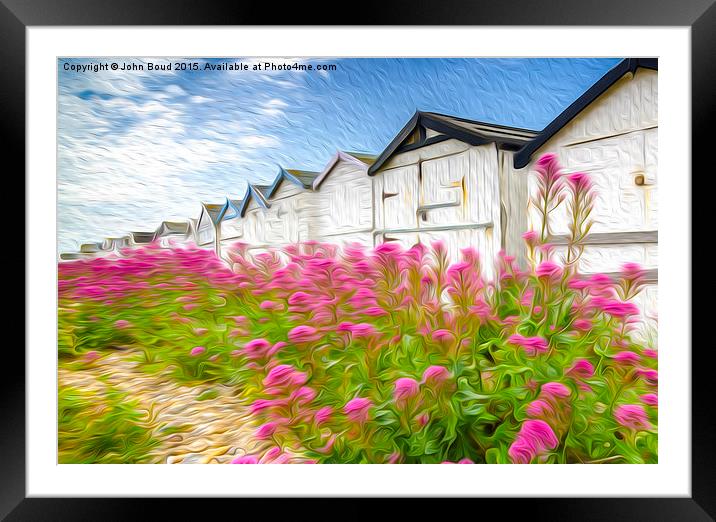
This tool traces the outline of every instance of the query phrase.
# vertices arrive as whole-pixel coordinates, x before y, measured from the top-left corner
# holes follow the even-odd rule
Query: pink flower
[[[208,331],[208,329],[206,328],[195,328],[194,331],[195,335],[201,336],[202,335],[206,334]]]
[[[258,399],[251,405],[250,409],[251,413],[257,413],[269,408],[271,408],[281,403],[281,401],[273,400],[262,399]]]
[[[642,266],[637,263],[629,262],[631,263],[625,263],[622,267],[621,272],[625,279],[634,281],[641,279],[645,275],[645,271]]]
[[[640,399],[646,404],[652,406],[657,406],[658,404],[658,396],[655,394],[651,393],[647,393],[640,396]]]
[[[642,376],[648,380],[653,381],[658,381],[658,373],[656,370],[645,368],[638,368],[637,373]]]
[[[350,332],[353,336],[358,338],[363,337],[368,337],[377,334],[377,331],[373,325],[369,323],[362,323],[354,324],[350,322],[342,322],[337,326],[337,331],[346,332]]]
[[[508,342],[509,342],[522,348],[527,354],[527,355],[534,356],[540,353],[545,353],[548,349],[548,342],[543,338],[537,336],[533,337],[526,337],[519,334],[514,334],[508,338]]]
[[[262,440],[270,438],[276,431],[277,427],[277,423],[273,422],[269,422],[260,426],[256,433],[256,438]]]
[[[591,180],[588,174],[583,172],[576,172],[570,174],[566,176],[568,183],[572,186],[575,191],[585,191],[591,189]]]
[[[647,414],[643,406],[639,405],[621,405],[616,408],[613,415],[619,424],[627,428],[635,431],[652,429],[651,423],[649,422]]]
[[[586,359],[577,359],[567,373],[583,379],[592,377],[594,373],[594,367],[592,363]]]
[[[395,400],[400,401],[408,399],[418,394],[419,390],[419,383],[415,380],[411,378],[400,378],[396,380],[394,387],[394,396]]]
[[[304,292],[298,291],[291,295],[288,300],[289,305],[301,305],[309,303],[313,299],[310,295]]]
[[[281,447],[273,447],[267,451],[261,459],[260,463],[268,463],[274,461],[283,454]]]
[[[586,319],[578,319],[573,322],[573,325],[576,330],[587,331],[591,329],[593,325],[592,322]]]
[[[527,420],[523,424],[515,440],[507,452],[513,463],[526,464],[530,462],[536,457],[546,452],[556,448],[559,442],[551,427],[545,422],[541,420]]]
[[[562,175],[560,165],[556,154],[552,153],[547,153],[540,157],[536,164],[535,168],[537,172],[542,185],[546,186],[548,185],[557,183]]]
[[[311,402],[316,396],[316,392],[311,388],[306,386],[302,386],[291,394],[290,398],[296,401],[300,405],[302,405]]]
[[[641,360],[641,356],[636,353],[632,351],[623,351],[618,353],[613,356],[614,360],[620,363],[629,365],[633,365],[637,363]]]
[[[622,318],[626,317],[630,315],[635,315],[639,313],[638,307],[632,303],[628,302],[624,302],[614,299],[610,299],[602,297],[594,297],[592,300],[592,305],[596,308],[615,317]]]
[[[561,267],[555,263],[551,261],[544,261],[538,265],[535,272],[538,277],[544,277],[549,279],[553,279],[557,278],[561,275],[562,271]]]
[[[526,410],[527,414],[532,417],[551,416],[555,414],[554,408],[545,401],[540,399],[538,399],[531,402],[528,406]]]
[[[570,280],[567,286],[571,289],[580,290],[585,289],[590,287],[590,283],[588,280],[580,279],[574,279]]]
[[[554,153],[544,153],[539,159],[536,164],[536,167],[538,171],[550,169],[555,171],[559,169],[558,156]]]
[[[528,245],[528,246],[532,247],[536,246],[537,243],[539,238],[539,234],[535,231],[534,230],[530,230],[521,235],[523,238]]]
[[[375,317],[383,316],[388,315],[388,312],[386,311],[382,308],[375,306],[363,310],[363,314],[368,316]]]
[[[344,412],[351,421],[363,423],[367,421],[369,417],[369,411],[373,404],[369,399],[363,398],[354,398],[347,403],[344,408]]]
[[[230,462],[233,464],[258,464],[258,460],[259,460],[256,456],[252,455],[246,455],[235,458]]]
[[[471,459],[467,458],[464,458],[460,460],[459,459],[458,464],[474,464],[474,463]]]
[[[312,342],[317,340],[321,338],[321,335],[316,328],[310,326],[302,325],[294,328],[288,332],[288,336],[289,340],[295,343],[299,343]]]
[[[124,329],[130,327],[131,323],[129,321],[125,320],[118,320],[116,321],[115,322],[115,327],[120,329]]]
[[[190,351],[190,355],[192,356],[196,356],[201,354],[205,352],[206,350],[206,348],[202,346],[196,346]]]
[[[643,351],[643,355],[650,358],[656,359],[658,358],[658,354],[657,350],[649,349],[644,349]]]
[[[441,384],[450,378],[451,375],[447,368],[442,366],[434,365],[427,368],[423,374],[423,378],[422,381],[427,384],[433,385],[437,385]]]
[[[278,386],[288,386],[295,385],[299,386],[305,383],[307,379],[306,375],[301,372],[297,372],[291,365],[278,365],[270,370],[263,382],[263,385],[271,387]]]
[[[541,389],[541,393],[550,398],[566,398],[570,396],[571,392],[569,388],[563,384],[558,382],[549,382],[542,385]]]
[[[453,333],[445,329],[439,329],[432,332],[432,339],[437,342],[444,343],[449,343],[455,340],[455,337]]]
[[[395,464],[399,460],[401,455],[400,454],[399,452],[393,452],[388,458],[388,463],[393,464]]]
[[[283,309],[283,305],[279,303],[270,300],[266,300],[262,302],[261,302],[259,306],[262,310],[281,310]]]
[[[332,408],[327,406],[320,409],[315,413],[314,418],[317,425],[321,425],[329,420],[332,414]]]
[[[287,343],[283,341],[278,341],[280,342],[275,343],[267,353],[266,355],[270,357],[271,356],[272,356],[279,351],[284,347],[287,346]]]
[[[352,328],[353,324],[352,322],[349,322],[345,321],[347,322],[342,322],[337,325],[336,330],[338,332],[350,332]]]
[[[602,295],[604,296],[613,295],[614,280],[609,275],[598,273],[590,276],[588,280],[590,293],[593,295]]]
[[[255,339],[250,341],[243,346],[243,351],[248,358],[252,359],[256,359],[264,356],[267,349],[271,346],[270,342],[266,340],[261,338],[262,339]]]

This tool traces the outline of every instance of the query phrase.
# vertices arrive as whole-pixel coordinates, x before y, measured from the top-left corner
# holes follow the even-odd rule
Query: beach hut
[[[391,241],[398,241],[407,248],[419,242],[427,244],[437,240],[444,242],[452,261],[459,258],[461,248],[475,247],[485,259],[494,259],[503,245],[503,219],[500,203],[500,172],[505,153],[511,154],[532,140],[537,135],[535,131],[466,119],[437,113],[417,111],[413,116],[368,169],[368,175],[374,178],[373,192],[374,226],[373,233],[376,244]],[[484,263],[486,275],[493,273],[491,263]]]
[[[99,254],[102,250],[102,243],[85,243],[80,246],[79,252],[82,254]]]
[[[220,243],[220,234],[219,229],[221,220],[226,210],[226,204],[207,203],[201,202],[201,211],[196,223],[196,245],[202,247],[213,246],[218,255],[220,251],[219,247]]]
[[[129,233],[130,245],[134,246],[148,244],[153,242],[156,238],[154,231],[134,231]]]
[[[155,238],[160,241],[161,246],[166,247],[173,244],[186,242],[190,236],[190,226],[188,222],[181,222],[163,221],[159,226],[155,232]]]
[[[242,205],[240,209],[240,215],[244,218],[243,233],[243,239],[246,243],[257,246],[266,246],[265,233],[265,228],[266,210],[270,209],[270,204],[266,197],[272,185],[260,184],[249,184],[242,200]]]
[[[243,205],[243,199],[227,199],[227,209],[221,221],[220,226],[221,238],[222,244],[230,244],[243,238],[243,229],[244,221],[241,215],[241,208]]]
[[[374,245],[372,232],[374,227],[373,208],[373,180],[366,174],[375,157],[365,153],[337,151],[329,161],[321,172],[317,174],[312,186],[313,192],[304,202],[304,215],[300,225],[305,236],[313,240],[338,243],[357,242],[370,246]]]
[[[280,246],[309,239],[306,228],[302,225],[307,218],[306,205],[307,198],[310,198],[313,184],[319,173],[312,171],[279,167],[277,174],[270,188],[266,193],[266,197],[270,204],[270,208],[265,210],[264,223],[264,241],[266,245]]]

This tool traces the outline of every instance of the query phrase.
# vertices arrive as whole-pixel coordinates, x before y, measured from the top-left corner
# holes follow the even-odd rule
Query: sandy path
[[[126,351],[114,353],[99,359],[84,368],[75,370],[60,368],[58,374],[59,386],[72,386],[83,390],[103,393],[109,385],[128,395],[128,399],[138,401],[146,415],[143,423],[161,443],[149,453],[149,461],[155,463],[227,463],[237,456],[248,454],[261,454],[272,444],[252,438],[257,425],[250,418],[246,407],[240,404],[231,387],[214,384],[208,385],[186,386],[175,383],[168,377],[146,374],[137,367],[138,363],[132,360],[134,353]],[[217,397],[200,401],[196,398],[203,392],[210,389],[219,393]],[[182,429],[179,433],[166,433],[167,428]]]

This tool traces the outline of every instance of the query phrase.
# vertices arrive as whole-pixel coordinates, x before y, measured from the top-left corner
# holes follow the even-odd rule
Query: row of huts
[[[279,167],[272,184],[249,184],[240,198],[202,203],[199,216],[182,223],[164,222],[153,232],[136,232],[121,238],[111,238],[100,244],[83,245],[79,255],[94,255],[156,240],[189,241],[223,255],[226,246],[239,241],[258,249],[311,240],[340,243],[357,242],[371,246],[394,240],[408,247],[418,242],[444,241],[453,260],[465,246],[475,246],[485,259],[493,259],[501,249],[525,262],[526,254],[522,233],[537,226],[537,212],[528,203],[536,188],[533,165],[543,152],[555,152],[567,170],[589,172],[598,192],[592,231],[579,268],[584,272],[616,272],[624,262],[638,262],[648,269],[649,286],[640,299],[646,315],[655,318],[658,244],[656,186],[658,114],[657,110],[658,70],[656,59],[628,58],[619,62],[540,132],[477,121],[431,112],[416,112],[383,151],[376,155],[338,151],[320,172]],[[565,248],[568,229],[566,204],[553,214],[553,244]],[[488,277],[493,270],[489,263],[485,264]]]

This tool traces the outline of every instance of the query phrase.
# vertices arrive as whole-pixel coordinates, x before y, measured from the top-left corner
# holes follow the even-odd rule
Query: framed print
[[[516,497],[524,512],[553,512],[568,503],[575,516],[699,519],[714,516],[712,428],[704,351],[691,350],[691,170],[701,167],[711,96],[714,7],[696,2],[687,9],[635,9],[610,20],[608,3],[573,14],[512,4],[456,15],[438,7],[429,21],[471,25],[429,27],[416,14],[385,10],[381,22],[396,26],[245,26],[254,19],[221,20],[205,9],[168,10],[149,4],[129,10],[69,2],[65,9],[38,9],[42,3],[4,7],[3,58],[9,70],[26,71],[3,85],[11,151],[26,128],[28,306],[26,356],[25,398],[8,409],[27,429],[7,445],[3,513],[18,521],[68,509],[84,517],[133,511],[121,497]]]

